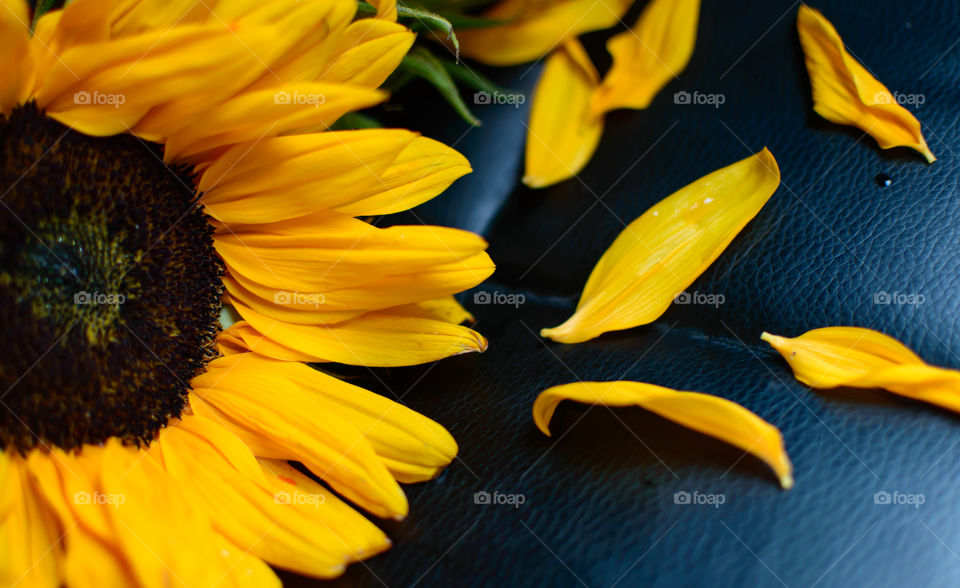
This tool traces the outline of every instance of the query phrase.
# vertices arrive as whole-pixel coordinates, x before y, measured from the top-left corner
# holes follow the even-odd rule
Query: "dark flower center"
[[[36,446],[72,449],[86,443],[99,444],[113,435],[132,445],[147,442],[185,407],[189,382],[213,355],[221,303],[223,266],[213,247],[212,229],[200,209],[189,172],[164,166],[159,148],[127,134],[100,139],[83,135],[43,115],[33,104],[17,108],[7,120],[0,117],[0,325],[4,331],[0,341],[0,447],[25,451]]]

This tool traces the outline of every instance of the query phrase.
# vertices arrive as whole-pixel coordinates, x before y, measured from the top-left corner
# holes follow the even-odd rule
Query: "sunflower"
[[[388,549],[388,537],[353,506],[379,517],[401,519],[409,508],[400,484],[430,480],[456,456],[457,445],[446,429],[402,405],[308,366],[307,362],[334,362],[364,366],[410,365],[486,348],[483,337],[461,324],[468,315],[451,296],[482,281],[494,270],[482,239],[465,231],[425,226],[376,227],[362,219],[404,210],[435,196],[470,169],[464,157],[442,144],[401,129],[325,130],[344,114],[384,100],[378,88],[413,43],[413,33],[391,20],[355,19],[356,1],[77,0],[32,22],[27,6],[19,0],[1,0],[0,5],[0,215],[0,319],[6,331],[0,353],[0,585],[148,585],[279,584],[268,564],[317,577],[335,577],[350,563]]]

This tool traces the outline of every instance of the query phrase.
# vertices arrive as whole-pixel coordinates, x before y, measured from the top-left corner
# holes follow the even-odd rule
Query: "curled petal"
[[[887,335],[870,329],[854,327],[828,327],[809,331],[793,339],[764,333],[760,337],[772,346],[786,359],[798,380],[814,388],[852,387],[859,388],[882,388],[899,395],[929,403],[960,412],[960,372],[927,364],[903,344]]]
[[[598,74],[578,39],[571,39],[549,57],[535,91],[527,136],[524,183],[533,188],[544,187],[575,176],[589,161],[596,149],[603,131],[603,117],[592,115],[590,108],[591,97],[599,82]]]
[[[676,296],[691,284],[721,253],[746,224],[756,215],[778,187],[780,180],[779,168],[772,154],[765,150],[706,176],[683,188],[655,205],[627,227],[603,255],[588,280],[575,313],[559,327],[541,330],[541,335],[562,343],[575,343],[589,340],[609,331],[625,329],[650,323],[663,314]]]
[[[587,404],[619,407],[636,405],[698,432],[714,437],[752,454],[764,461],[776,473],[783,488],[788,489],[793,486],[792,465],[784,448],[782,436],[777,428],[738,404],[720,397],[694,392],[680,391],[639,382],[618,381],[614,382],[581,382],[552,387],[542,392],[534,402],[533,417],[536,425],[546,435],[551,435],[548,426],[558,404],[565,399]]]
[[[820,12],[801,4],[797,24],[812,88],[815,111],[827,120],[840,124],[855,126],[872,135],[882,149],[902,146],[909,147],[921,153],[930,164],[936,159],[923,138],[919,121],[908,111],[900,105],[890,91],[845,50],[842,40],[834,27]]]
[[[692,55],[696,41],[700,7],[700,0],[652,0],[631,29],[611,37],[606,46],[612,57],[612,66],[593,98],[593,110],[598,114],[618,108],[645,109],[661,88],[685,69]]]

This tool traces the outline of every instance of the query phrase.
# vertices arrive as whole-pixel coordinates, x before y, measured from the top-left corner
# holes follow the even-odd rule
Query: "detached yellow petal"
[[[523,182],[533,188],[544,187],[575,176],[589,161],[596,149],[603,131],[603,117],[591,115],[590,99],[599,82],[599,76],[578,39],[571,39],[549,57],[534,94],[526,147],[526,166]]]
[[[692,55],[696,41],[700,7],[700,0],[652,0],[631,29],[611,37],[607,43],[607,48],[613,59],[611,68],[593,98],[593,113],[600,114],[618,108],[646,109],[660,89],[685,69]]]
[[[564,343],[575,343],[589,340],[609,331],[620,330],[650,323],[663,314],[677,295],[688,287],[721,253],[746,224],[757,214],[779,185],[780,173],[773,155],[765,149],[755,155],[703,177],[656,204],[626,228],[603,255],[589,278],[575,313],[561,326],[540,331],[542,336]]]
[[[513,65],[535,60],[547,54],[566,40],[590,31],[605,29],[617,24],[634,0],[553,0],[546,2],[536,2],[529,0],[501,0],[482,16],[485,18],[504,21],[504,25],[466,30],[458,32],[462,53],[488,65],[500,66]]]
[[[828,327],[809,331],[793,339],[764,333],[760,337],[772,346],[786,359],[798,380],[807,385],[816,388],[854,387],[859,388],[882,388],[899,395],[929,403],[960,412],[960,372],[927,364],[899,341],[877,331],[855,327]]]
[[[714,437],[757,456],[772,468],[784,489],[793,487],[792,465],[784,448],[782,436],[777,428],[743,407],[731,401],[715,396],[694,392],[680,391],[644,383],[625,381],[609,382],[580,382],[553,387],[541,392],[533,405],[533,417],[536,425],[544,434],[551,436],[548,426],[558,404],[565,399],[588,404],[619,407],[636,405],[698,432]]]
[[[846,51],[842,40],[833,25],[818,11],[801,4],[798,14],[797,26],[811,83],[815,111],[827,120],[840,124],[855,126],[870,134],[883,149],[902,146],[909,147],[923,154],[929,164],[936,160],[923,138],[919,122],[911,113],[901,106],[891,92]]]

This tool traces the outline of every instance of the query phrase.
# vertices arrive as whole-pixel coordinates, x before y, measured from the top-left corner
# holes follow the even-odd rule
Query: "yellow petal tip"
[[[540,178],[535,177],[531,175],[524,175],[522,179],[522,183],[527,186],[535,189],[544,187],[548,185],[545,181]]]
[[[783,490],[790,490],[794,485],[794,479],[792,475],[788,473],[789,474],[784,474],[780,476],[780,483]]]

